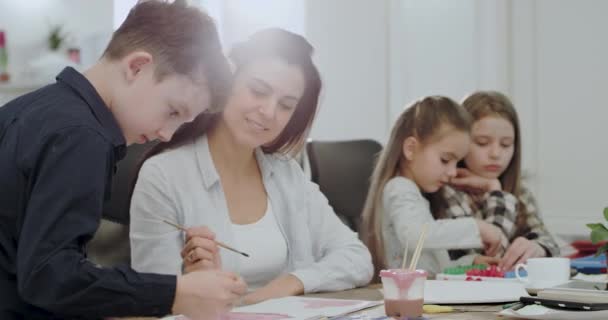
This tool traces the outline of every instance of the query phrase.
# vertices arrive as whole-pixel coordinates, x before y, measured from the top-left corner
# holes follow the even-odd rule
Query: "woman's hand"
[[[219,253],[219,249],[215,241],[215,234],[208,228],[204,226],[198,227],[188,228],[186,235],[186,244],[180,253],[183,260],[184,269],[184,273],[188,273],[197,270],[221,269],[221,259]]]
[[[284,274],[274,279],[265,286],[250,293],[245,296],[242,301],[245,305],[258,303],[270,299],[288,296],[299,295],[304,293],[304,285],[297,277],[291,274]]]
[[[465,168],[457,168],[457,176],[451,179],[450,184],[457,188],[476,193],[483,193],[496,190],[502,190],[501,182],[497,179],[489,179],[478,175]]]
[[[172,309],[172,313],[177,314],[182,314],[192,319],[214,320],[234,307],[246,292],[247,288],[246,284],[238,275],[228,272],[216,270],[207,270],[194,272],[184,275],[178,276],[174,301]]]
[[[475,220],[478,226],[481,239],[484,246],[484,251],[486,255],[491,257],[496,256],[501,248],[502,231],[498,227],[494,225],[481,220]]]
[[[540,257],[545,257],[546,253],[545,249],[536,242],[528,239],[524,237],[517,237],[511,244],[504,255],[501,262],[499,266],[503,270],[507,271],[512,269],[516,264],[521,263],[525,263],[529,258]]]

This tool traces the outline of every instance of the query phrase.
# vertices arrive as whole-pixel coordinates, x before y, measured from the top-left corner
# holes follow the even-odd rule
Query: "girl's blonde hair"
[[[499,178],[504,191],[511,193],[519,199],[521,194],[521,141],[520,128],[518,116],[513,104],[507,96],[499,92],[493,91],[479,91],[473,93],[464,99],[462,104],[472,117],[474,122],[488,116],[493,116],[502,118],[510,122],[514,129],[514,152],[511,161]],[[518,214],[516,220],[517,231],[515,237],[527,233],[527,225],[525,207],[522,203],[518,203]]]
[[[397,120],[393,127],[387,144],[379,156],[371,178],[370,187],[362,214],[363,222],[361,230],[363,240],[370,250],[376,271],[375,280],[378,277],[377,273],[386,267],[386,263],[382,230],[382,197],[383,189],[387,182],[399,173],[399,169],[405,159],[402,150],[403,141],[409,137],[414,137],[423,145],[441,139],[440,131],[446,125],[454,129],[469,132],[471,121],[470,116],[461,105],[449,98],[441,96],[429,96],[415,102],[404,111]]]

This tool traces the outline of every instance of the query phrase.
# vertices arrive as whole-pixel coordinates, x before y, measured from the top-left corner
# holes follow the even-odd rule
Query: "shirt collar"
[[[198,159],[199,169],[202,174],[203,180],[203,184],[207,190],[215,184],[219,182],[219,175],[211,157],[208,140],[206,135],[204,135],[195,141],[195,152]],[[271,176],[273,172],[273,167],[268,158],[272,155],[265,154],[259,147],[255,151],[256,158],[262,174],[263,179],[265,180]]]
[[[113,145],[119,149],[117,150],[124,150],[126,143],[124,136],[114,116],[110,110],[96,90],[86,77],[71,67],[66,67],[56,78],[58,82],[61,82],[69,87],[77,93],[87,104],[98,121],[107,131],[111,138]]]

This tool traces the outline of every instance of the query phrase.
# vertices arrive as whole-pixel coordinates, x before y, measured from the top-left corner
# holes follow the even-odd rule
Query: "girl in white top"
[[[221,113],[201,116],[192,123],[180,129],[171,142],[162,143],[155,147],[141,168],[131,201],[131,247],[133,269],[145,272],[177,274],[201,269],[220,268],[240,273],[252,290],[244,299],[244,303],[254,303],[271,298],[317,291],[342,290],[368,284],[373,272],[370,253],[354,233],[340,221],[317,186],[308,179],[290,155],[301,147],[315,115],[321,84],[319,74],[311,59],[313,49],[303,37],[278,29],[268,29],[254,34],[250,39],[234,48],[229,56],[236,67],[230,94]],[[218,248],[214,239],[247,253],[249,258]],[[188,227],[186,234],[161,221],[166,220]]]
[[[456,165],[467,153],[469,146],[470,117],[462,106],[448,98],[439,96],[431,96],[418,101],[402,113],[393,128],[387,145],[381,154],[373,174],[370,187],[363,214],[363,239],[371,250],[376,271],[387,268],[400,268],[405,248],[409,244],[409,256],[412,256],[423,225],[428,223],[428,232],[418,266],[432,274],[441,272],[443,268],[457,264],[466,264],[487,262],[493,258],[478,256],[466,261],[450,261],[447,249],[468,248],[485,248],[486,255],[493,256],[500,244],[501,232],[496,226],[473,218],[465,218],[454,220],[442,220],[431,212],[440,199],[436,193],[442,185],[449,183],[451,178],[456,176]]]

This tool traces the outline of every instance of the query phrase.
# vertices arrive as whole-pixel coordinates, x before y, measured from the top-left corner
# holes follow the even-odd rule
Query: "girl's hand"
[[[498,265],[504,270],[511,270],[516,264],[521,263],[525,263],[529,258],[540,257],[545,257],[546,253],[545,249],[536,242],[527,239],[523,237],[517,237],[511,244],[504,255],[500,264]]]
[[[498,227],[494,225],[481,220],[475,220],[478,226],[481,239],[484,246],[485,254],[492,257],[497,255],[501,248],[501,244],[502,232]]]
[[[497,179],[491,179],[485,178],[475,174],[469,170],[465,168],[457,168],[457,176],[451,179],[450,183],[457,188],[472,192],[483,193],[496,190],[502,190],[501,182]]]
[[[184,273],[188,273],[197,270],[221,269],[221,259],[219,253],[219,249],[215,241],[215,235],[208,227],[203,226],[201,227],[195,227],[187,229],[186,238],[186,244],[180,253],[183,259]]]
[[[497,265],[501,262],[501,258],[495,257],[486,256],[482,255],[479,255],[474,258],[473,263],[475,265],[479,265],[479,264],[488,266],[489,265]]]

